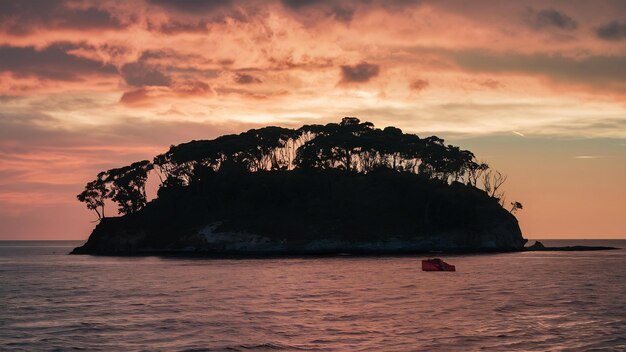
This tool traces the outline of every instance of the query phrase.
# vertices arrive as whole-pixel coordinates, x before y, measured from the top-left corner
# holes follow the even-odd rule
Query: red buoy
[[[432,259],[428,259],[422,260],[422,270],[425,271],[455,271],[455,266],[447,263],[442,260],[438,258],[434,258]]]

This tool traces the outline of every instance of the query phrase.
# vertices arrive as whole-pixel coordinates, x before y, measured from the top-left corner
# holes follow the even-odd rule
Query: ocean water
[[[419,256],[385,257],[349,257],[254,259],[207,259],[147,257],[103,257],[66,255],[78,242],[0,242],[0,350],[68,350],[107,351],[162,350],[202,351],[293,350],[331,351],[500,350],[504,351],[585,350],[626,350],[626,250],[589,252],[536,252],[484,255],[441,256],[445,260],[457,266],[457,272],[421,272]],[[626,241],[544,241],[549,245],[581,244],[626,247]]]

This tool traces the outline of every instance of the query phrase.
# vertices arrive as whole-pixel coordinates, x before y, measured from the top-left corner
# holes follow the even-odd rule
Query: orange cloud
[[[411,82],[410,85],[411,90],[418,92],[419,92],[429,87],[430,84],[429,81],[422,79],[418,79]]]

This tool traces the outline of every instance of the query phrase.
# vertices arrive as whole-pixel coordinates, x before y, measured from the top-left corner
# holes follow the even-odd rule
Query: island
[[[445,143],[443,139],[433,136],[422,138],[393,127],[380,128],[354,117],[345,117],[338,123],[307,125],[294,129],[271,126],[207,140],[196,140],[170,147],[168,151],[156,157],[99,173],[77,197],[98,216],[98,223],[85,244],[72,250],[72,254],[127,255],[156,254],[184,254],[214,256],[246,255],[361,254],[394,254],[440,252],[499,252],[522,251],[526,242],[514,214],[523,205],[515,201],[505,208],[502,186],[507,177],[478,160],[472,152]],[[160,183],[156,198],[147,201],[145,188],[149,175],[157,175]],[[120,216],[105,217],[105,204],[117,204]]]

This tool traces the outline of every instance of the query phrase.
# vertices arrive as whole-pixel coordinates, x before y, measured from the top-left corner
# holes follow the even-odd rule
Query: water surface
[[[537,252],[485,255],[444,256],[458,268],[456,273],[429,273],[420,271],[420,257],[357,257],[254,259],[197,259],[146,257],[106,257],[65,255],[81,242],[58,241],[28,242],[0,241],[0,350],[233,350],[336,350],[347,351],[370,350],[400,351],[415,350],[580,350],[603,349],[626,350],[626,251],[576,252]],[[626,241],[544,241],[546,245],[610,245],[626,248]]]

